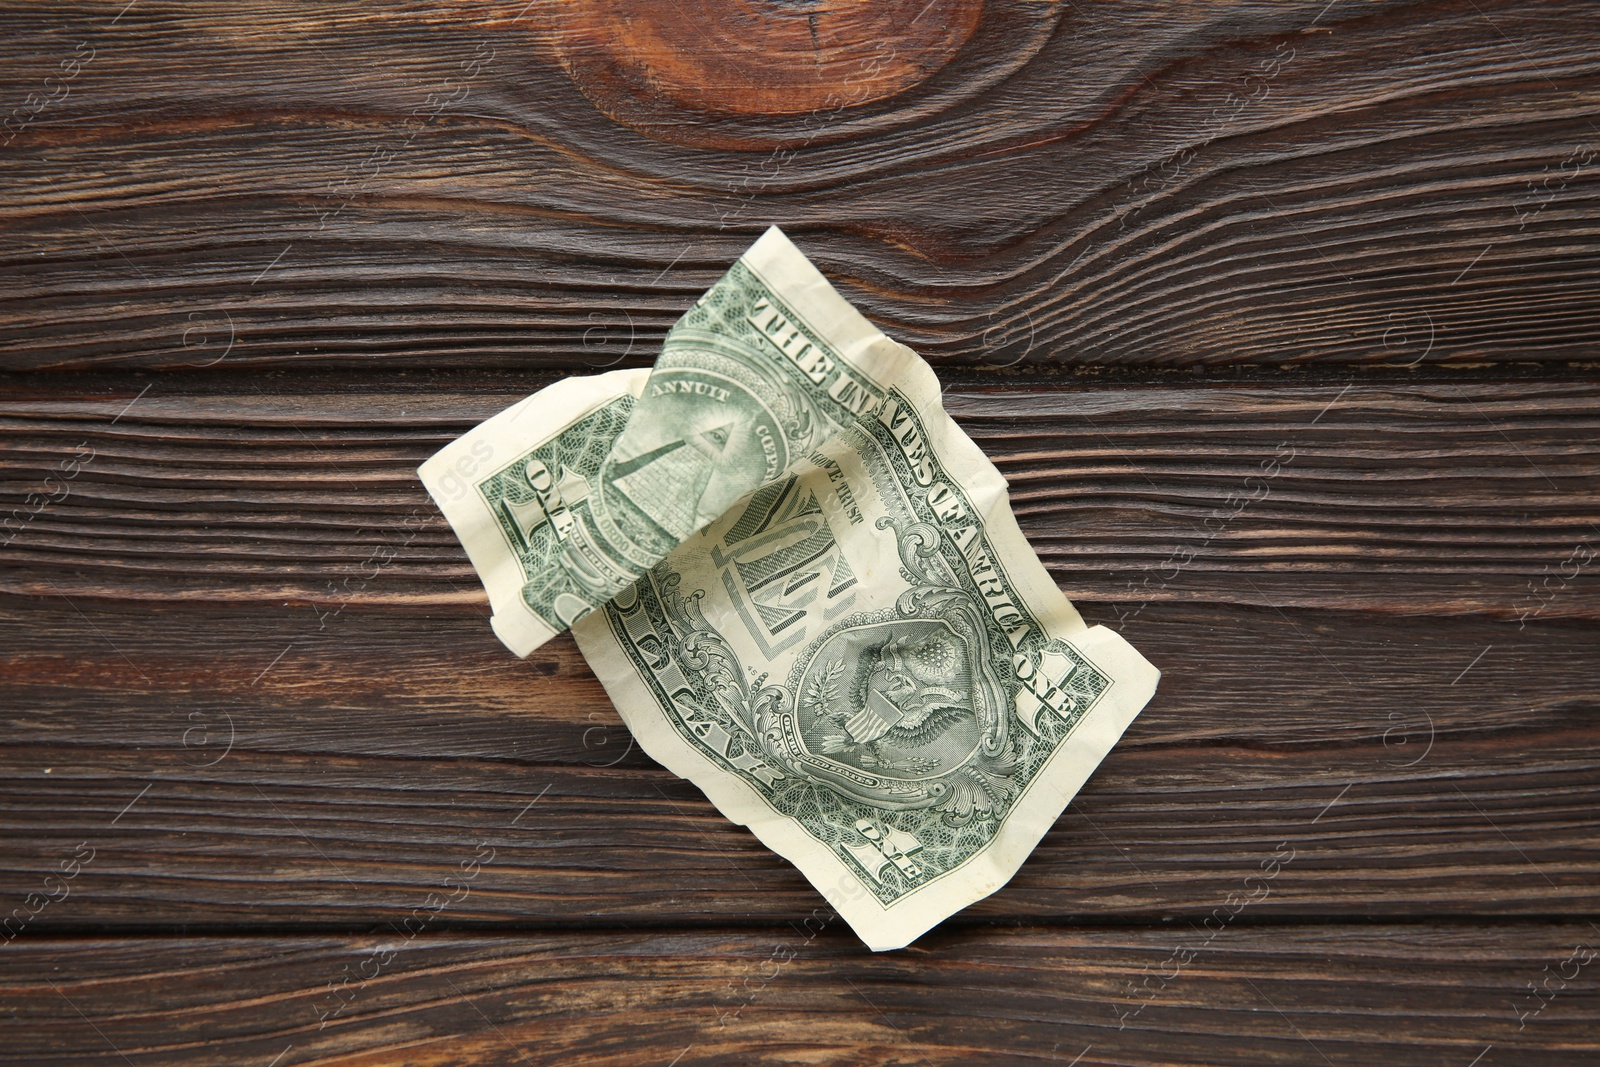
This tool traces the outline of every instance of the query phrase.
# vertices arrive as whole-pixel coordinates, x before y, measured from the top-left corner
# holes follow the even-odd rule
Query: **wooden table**
[[[0,1064],[942,1064],[1592,1064],[1600,1061],[1600,353],[1600,27],[1592,3],[1374,0],[874,0],[186,3],[3,3],[3,501],[0,794]],[[568,638],[519,663],[494,640],[476,577],[412,472],[465,428],[562,375],[650,363],[666,327],[774,220],[879,324],[937,365],[951,412],[1008,476],[1021,525],[1086,619],[1116,627],[1166,673],[1157,696],[1009,886],[899,953],[869,954],[795,871],[637,750]]]

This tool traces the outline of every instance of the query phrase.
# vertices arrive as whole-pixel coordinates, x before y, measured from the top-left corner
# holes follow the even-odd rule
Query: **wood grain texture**
[[[659,112],[674,113],[680,137],[690,137],[705,115],[788,116],[874,103],[918,86],[963,50],[981,23],[990,35],[1002,32],[1007,19],[974,0],[889,0],[871,6],[836,0],[799,4],[750,3],[731,5],[693,0],[667,7],[642,0],[581,0],[541,5],[538,16],[568,74],[606,115],[626,125],[662,125]],[[1035,3],[1033,21],[1053,25],[1055,12]],[[1027,12],[1029,4],[995,4]]]
[[[568,640],[518,664],[492,639],[481,587],[413,476],[421,458],[522,392],[328,388],[307,384],[245,394],[158,381],[148,391],[38,379],[0,406],[15,445],[6,487],[39,491],[51,460],[86,442],[95,454],[6,549],[3,668],[16,698],[3,820],[17,851],[3,886],[20,896],[81,840],[107,850],[73,905],[40,915],[38,929],[192,922],[370,922],[414,906],[478,840],[516,856],[453,922],[772,921],[806,914],[818,898],[791,869],[630,747],[604,695]],[[1593,570],[1600,393],[1585,382],[1435,382],[1410,385],[1073,387],[977,377],[951,383],[946,402],[1009,478],[1023,528],[1091,620],[1116,625],[1167,673],[1156,699],[1016,881],[972,915],[1121,919],[1204,914],[1281,841],[1309,850],[1261,913],[1283,915],[1545,914],[1593,909],[1597,864]]]
[[[648,361],[666,327],[769,222],[780,222],[872,318],[937,361],[1163,367],[1590,362],[1598,322],[1600,37],[1587,2],[1328,0],[1079,3],[991,2],[969,36],[958,32],[974,5],[939,0],[928,30],[910,20],[889,40],[845,4],[729,4],[703,37],[756,49],[780,36],[789,62],[672,53],[671,33],[621,59],[597,4],[268,4],[233,4],[0,6],[7,29],[0,197],[0,365],[17,368],[130,366],[575,367]]]
[[[1482,615],[1507,622],[1600,618],[1593,566],[1573,559],[1600,551],[1600,388],[1589,382],[1451,382],[1273,387],[1150,386],[1111,388],[979,379],[946,387],[946,406],[1009,479],[1018,521],[1072,600],[1111,605],[1114,619],[1136,618],[1145,603],[1178,601]],[[104,393],[56,383],[18,386],[0,405],[0,428],[12,445],[0,462],[0,516],[14,516],[0,565],[0,588],[26,594],[143,600],[294,602],[307,614],[375,604],[428,608],[484,604],[481,588],[455,539],[415,478],[415,467],[443,444],[536,387],[537,380],[513,391],[443,392],[424,383],[408,390],[171,392],[158,382],[107,387]],[[94,452],[69,479],[61,464]]]
[[[793,868],[717,813],[699,792],[639,754],[569,638],[556,641],[522,664],[503,652],[480,614],[344,612],[319,631],[311,610],[105,608],[59,598],[38,603],[9,597],[0,631],[12,708],[0,713],[0,834],[8,843],[0,899],[22,899],[82,841],[96,851],[72,898],[37,915],[34,930],[221,924],[371,923],[396,919],[437,890],[481,842],[500,858],[447,923],[792,922],[823,902]],[[1537,622],[1524,632],[1476,619],[1415,622],[1372,615],[1165,605],[1148,608],[1126,635],[1166,673],[1160,691],[1010,885],[953,921],[957,925],[1016,917],[1099,922],[1204,917],[1284,845],[1296,855],[1253,914],[1268,916],[1542,915],[1593,912],[1600,883],[1600,694],[1592,667],[1599,649],[1595,628]]]
[[[93,1061],[133,1064],[420,1065],[504,1064],[615,1067],[634,1064],[781,1065],[1134,1065],[1403,1064],[1427,1067],[1581,1066],[1600,1054],[1600,988],[1594,980],[1596,931],[1587,923],[1465,928],[1454,925],[1231,927],[1208,943],[1191,928],[1074,931],[1033,927],[932,935],[908,952],[873,956],[840,934],[838,921],[822,913],[807,926],[752,932],[457,935],[382,933],[369,937],[44,939],[7,948],[0,989],[9,1023],[0,1063],[47,1067]],[[1524,987],[1557,974],[1551,979],[1540,1000]]]
[[[1590,1064],[1600,1058],[1600,565],[1600,25],[1585,0],[906,0],[532,0],[0,3],[0,891],[0,1063],[699,1065]],[[1009,885],[898,954],[869,955],[794,870],[636,749],[569,639],[518,663],[493,640],[477,578],[413,475],[416,464],[463,430],[560,375],[650,363],[668,326],[770,222],[781,223],[855,304],[938,365],[950,410],[1008,477],[1021,527],[1088,620],[1115,626],[1166,673],[1154,699]]]

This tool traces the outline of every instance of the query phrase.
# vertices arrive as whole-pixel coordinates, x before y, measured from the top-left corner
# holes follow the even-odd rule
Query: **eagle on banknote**
[[[855,658],[841,656],[819,670],[806,691],[806,702],[817,717],[813,730],[820,732],[820,751],[837,759],[882,773],[922,776],[935,771],[971,749],[979,729],[972,705],[970,669],[958,641],[945,628],[924,627],[892,628],[871,633]]]

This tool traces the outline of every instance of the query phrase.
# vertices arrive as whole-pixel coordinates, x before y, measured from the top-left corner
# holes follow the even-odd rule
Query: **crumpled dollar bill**
[[[459,537],[489,593],[496,635],[521,657],[568,627],[643,749],[797,866],[871,949],[896,949],[1006,883],[1154,692],[1159,672],[1113,631],[1085,625],[1018,530],[1001,475],[943,409],[938,381],[926,362],[860,316],[777,228],[770,229],[671,329],[655,367],[562,380],[493,417],[432,457],[418,472]]]

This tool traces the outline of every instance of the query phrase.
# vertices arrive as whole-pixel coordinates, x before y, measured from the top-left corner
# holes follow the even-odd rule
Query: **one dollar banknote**
[[[1085,625],[1018,530],[1000,473],[944,411],[936,375],[918,355],[884,335],[846,302],[781,232],[773,227],[671,329],[655,367],[564,380],[520,402],[449,445],[418,471],[484,580],[498,636],[520,656],[568,628],[645,752],[700,788],[720,811],[797,866],[871,949],[896,949],[1007,882],[1155,691],[1159,672],[1113,631]]]

